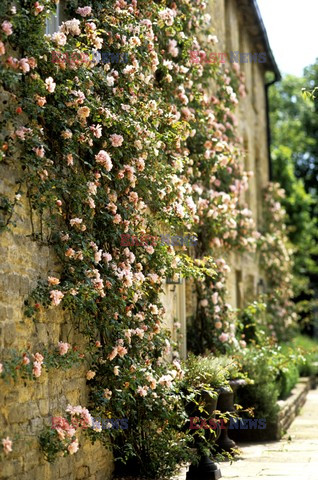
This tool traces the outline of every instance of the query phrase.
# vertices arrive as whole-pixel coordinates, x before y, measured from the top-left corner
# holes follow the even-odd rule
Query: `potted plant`
[[[190,417],[200,417],[203,413],[208,416],[209,420],[214,419],[217,406],[218,390],[223,386],[229,384],[224,369],[215,367],[211,361],[212,356],[197,356],[190,354],[185,366],[185,378],[184,376],[185,387],[190,395],[191,400],[187,406],[186,409]],[[204,435],[201,429],[194,429],[195,441],[195,445],[201,459],[197,465],[191,464],[187,476],[187,480],[217,480],[222,476],[219,468],[210,457],[210,452],[221,432],[219,425],[214,420],[213,425],[209,427],[205,422]]]
[[[212,365],[217,369],[223,370],[228,380],[228,385],[221,386],[218,390],[218,396],[217,409],[223,414],[229,414],[231,415],[235,413],[234,400],[235,393],[240,386],[244,386],[248,380],[246,374],[244,374],[237,360],[230,356],[220,356],[211,360]],[[221,430],[221,433],[217,441],[218,449],[223,451],[230,452],[237,447],[236,443],[228,436],[228,423],[226,422]]]

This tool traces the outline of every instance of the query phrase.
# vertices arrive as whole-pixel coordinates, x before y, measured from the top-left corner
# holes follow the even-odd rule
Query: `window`
[[[46,23],[46,34],[52,34],[58,31],[59,27],[61,24],[65,19],[65,13],[63,7],[64,0],[60,0],[60,1],[57,5],[56,9],[56,13],[51,15],[47,20]]]

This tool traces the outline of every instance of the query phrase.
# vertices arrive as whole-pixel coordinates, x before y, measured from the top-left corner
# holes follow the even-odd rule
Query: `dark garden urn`
[[[191,464],[186,476],[186,480],[218,480],[222,475],[219,467],[208,455],[201,453],[200,437],[196,437],[196,447],[199,454],[201,454],[199,463],[195,465]],[[201,400],[203,400],[205,404],[204,410],[205,409],[207,413],[200,413],[196,405],[190,405],[188,411],[191,416],[199,417],[200,418],[208,416],[209,419],[214,418],[214,412],[217,406],[217,397],[213,398],[210,396],[208,392],[203,390],[201,394]],[[205,436],[211,446],[215,443],[219,436],[221,431],[218,423],[214,422],[213,430],[206,428],[205,431]]]
[[[220,388],[217,404],[217,409],[222,413],[227,413],[225,412],[233,413],[235,412],[234,403],[234,397],[236,392],[239,387],[245,385],[245,381],[241,379],[236,380],[232,380],[229,382],[229,386]],[[228,432],[229,423],[222,422],[222,426],[221,433],[217,441],[217,445],[219,450],[223,450],[229,452],[233,449],[237,447],[236,443],[229,437]]]

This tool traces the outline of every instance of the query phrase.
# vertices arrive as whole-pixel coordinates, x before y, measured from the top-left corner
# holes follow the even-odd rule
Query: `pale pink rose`
[[[13,32],[12,28],[12,24],[8,21],[4,21],[1,25],[3,32],[8,36],[12,34]]]
[[[218,321],[219,322],[215,322],[215,328],[219,329],[222,328],[222,322]]]
[[[71,131],[68,129],[67,129],[61,133],[62,138],[67,139],[71,139],[73,135],[72,131]]]
[[[78,115],[80,119],[84,119],[88,118],[90,114],[90,110],[89,107],[85,106],[78,108],[77,115]]]
[[[114,375],[118,376],[119,374],[119,366],[115,366],[113,370],[114,374]]]
[[[39,2],[38,1],[34,3],[35,11],[35,16],[36,16],[44,10],[44,6],[39,4]]]
[[[60,281],[58,278],[49,276],[48,279],[48,283],[51,285],[57,285],[61,282]]]
[[[112,255],[108,253],[103,253],[103,255],[102,255],[105,262],[107,262],[107,263],[111,261],[112,259]]]
[[[118,351],[117,347],[114,347],[113,351],[108,355],[108,359],[111,361],[118,355]]]
[[[33,149],[35,153],[38,157],[43,158],[45,154],[45,151],[43,146],[39,147],[37,147]]]
[[[32,371],[34,376],[36,377],[40,377],[42,372],[42,367],[40,363],[36,361],[34,362],[33,363],[33,369]]]
[[[98,138],[100,138],[102,135],[102,125],[98,124],[96,125],[94,125],[90,126],[90,129],[95,137]]]
[[[60,27],[60,31],[66,34],[66,35],[70,34],[74,36],[76,35],[80,35],[81,34],[80,25],[80,21],[77,19],[73,19],[62,23],[62,24]]]
[[[59,46],[65,46],[67,42],[67,37],[64,33],[60,32],[55,32],[52,36],[52,41],[54,42]],[[51,57],[54,58],[53,56]],[[53,51],[52,54],[53,55]]]
[[[21,58],[19,62],[19,66],[23,73],[28,73],[30,70],[30,66],[27,58]]]
[[[150,388],[153,390],[155,390],[157,385],[157,383],[155,379],[151,379],[150,382]]]
[[[227,333],[223,332],[222,333],[219,337],[219,340],[223,343],[228,341],[229,337],[229,335]]]
[[[67,162],[68,167],[69,166],[72,166],[74,162],[73,159],[73,155],[71,154],[67,154],[66,158]]]
[[[4,364],[0,363],[0,375],[3,371],[3,365]]]
[[[87,381],[88,380],[90,380],[94,378],[96,374],[97,373],[91,370],[89,370],[86,374]]]
[[[12,442],[9,437],[7,437],[2,439],[2,443],[4,452],[6,455],[11,452],[12,452]]]
[[[81,223],[82,225],[83,219],[77,217],[70,220],[70,225],[73,226],[79,226]]]
[[[110,137],[111,143],[113,147],[117,147],[121,146],[124,140],[124,139],[121,135],[115,134],[111,134]]]
[[[56,87],[56,83],[54,83],[54,81],[52,77],[49,77],[45,79],[46,88],[50,94],[54,92]]]
[[[7,62],[10,67],[14,69],[18,69],[19,67],[19,62],[17,58],[14,58],[11,56],[7,58]]]
[[[168,50],[169,54],[173,57],[177,57],[179,52],[179,49],[177,47],[177,41],[173,39],[174,40],[169,40],[168,46]]]
[[[0,56],[5,54],[6,52],[5,46],[3,42],[1,40],[0,43]]]
[[[99,152],[95,157],[96,162],[100,164],[108,171],[110,171],[111,170],[113,166],[110,155],[104,150],[100,150]]]
[[[118,224],[120,224],[122,219],[120,214],[116,214],[113,219],[113,223]]]
[[[245,348],[247,344],[246,345],[246,341],[242,340],[239,341],[241,342],[239,342],[242,348]]]
[[[153,246],[149,245],[148,244],[145,248],[145,251],[146,249],[147,253],[152,254],[154,253],[154,249]]]
[[[218,302],[218,292],[214,292],[212,296],[212,301],[215,306]]]
[[[112,395],[112,391],[107,388],[104,390],[104,396],[106,399],[110,399]]]
[[[79,447],[78,441],[77,439],[75,440],[68,446],[68,450],[70,454],[71,455],[72,455],[78,451]]]
[[[76,13],[77,13],[83,17],[85,17],[91,15],[91,12],[92,10],[90,6],[86,6],[84,7],[78,7],[76,11]]]
[[[159,313],[157,305],[151,304],[150,303],[149,308],[151,313],[155,315],[159,315],[157,314]]]
[[[57,290],[51,290],[50,293],[50,297],[52,301],[52,304],[56,306],[59,305],[59,304],[64,296],[64,295],[61,291]]]
[[[44,358],[41,354],[37,352],[37,353],[33,355],[33,357],[35,360],[36,361],[40,364],[44,363],[43,362]]]
[[[71,248],[68,248],[65,253],[65,257],[66,256],[71,258],[74,257],[75,253],[75,250]]]
[[[26,354],[23,354],[22,364],[24,365],[28,365],[30,362],[30,360]]]
[[[61,341],[58,343],[59,353],[61,355],[65,355],[68,351],[70,347],[70,344],[69,344]]]
[[[125,357],[123,356],[126,355],[128,351],[126,350],[128,349],[122,346],[120,344],[117,348],[118,355],[121,357]]]
[[[209,306],[208,305],[208,300],[206,299],[204,299],[200,301],[200,306],[205,307]]]
[[[98,250],[100,251],[95,252],[94,257],[94,261],[95,263],[99,263],[101,261],[102,255],[102,250]]]
[[[43,97],[36,95],[36,101],[38,106],[43,107],[47,102],[46,97]]]
[[[140,396],[145,397],[147,395],[148,391],[147,392],[148,388],[146,385],[145,387],[139,386],[137,390],[137,392]]]

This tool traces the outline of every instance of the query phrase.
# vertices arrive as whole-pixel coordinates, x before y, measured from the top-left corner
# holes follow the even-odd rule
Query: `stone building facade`
[[[246,94],[245,98],[241,98],[236,113],[238,124],[238,132],[243,142],[245,153],[245,160],[244,169],[254,174],[249,183],[249,187],[244,199],[252,213],[257,230],[262,231],[263,204],[262,199],[262,191],[271,179],[269,145],[269,131],[267,101],[267,91],[271,83],[279,80],[280,74],[270,48],[266,32],[257,4],[256,0],[210,0],[209,7],[212,23],[212,33],[216,34],[219,40],[218,51],[226,53],[224,69],[230,60],[240,59],[240,71],[244,73]],[[227,258],[231,271],[228,276],[228,302],[235,308],[241,308],[253,299],[266,288],[266,273],[260,269],[258,255],[250,253],[234,254]],[[191,282],[187,280],[181,285],[166,285],[163,301],[167,310],[167,322],[170,326],[173,339],[177,339],[173,322],[174,318],[180,323],[182,332],[181,351],[183,357],[186,353],[186,326],[187,320],[196,310],[196,300]],[[258,61],[265,59],[264,63]]]
[[[86,480],[111,479],[112,461],[110,453],[97,443],[93,446],[82,437],[83,446],[79,455],[61,458],[53,466],[45,462],[39,448],[37,436],[45,424],[49,424],[51,417],[62,413],[67,405],[87,405],[88,391],[85,379],[85,366],[64,372],[45,373],[35,382],[25,381],[0,385],[0,430],[10,432],[10,437],[15,440],[16,447],[9,458],[0,465],[0,479],[39,480]],[[241,100],[237,111],[239,132],[242,137],[246,151],[246,169],[255,172],[246,200],[252,210],[258,229],[262,227],[262,208],[261,191],[270,178],[268,147],[266,92],[266,71],[273,72],[276,79],[279,74],[270,50],[264,28],[254,0],[214,0],[210,7],[213,31],[219,38],[219,52],[266,52],[267,63],[246,63],[240,65],[246,76],[246,97]],[[43,278],[50,274],[58,273],[58,263],[51,250],[40,242],[31,239],[32,228],[29,205],[25,202],[17,209],[14,228],[0,236],[0,346],[3,351],[16,348],[20,350],[31,345],[35,348],[62,340],[71,343],[81,343],[81,339],[69,334],[70,328],[60,309],[40,315],[37,322],[24,317],[24,300],[36,285],[39,276]],[[256,255],[246,254],[241,256],[235,255],[229,259],[231,270],[228,281],[230,303],[235,307],[239,307],[254,297],[265,273],[260,271]],[[186,319],[196,306],[190,282],[181,284],[166,284],[163,299],[166,309],[166,321],[176,339],[173,323],[174,318],[181,323],[181,355],[186,356]],[[0,167],[0,193],[13,197],[16,190],[16,181],[19,175],[15,168],[2,163]]]

